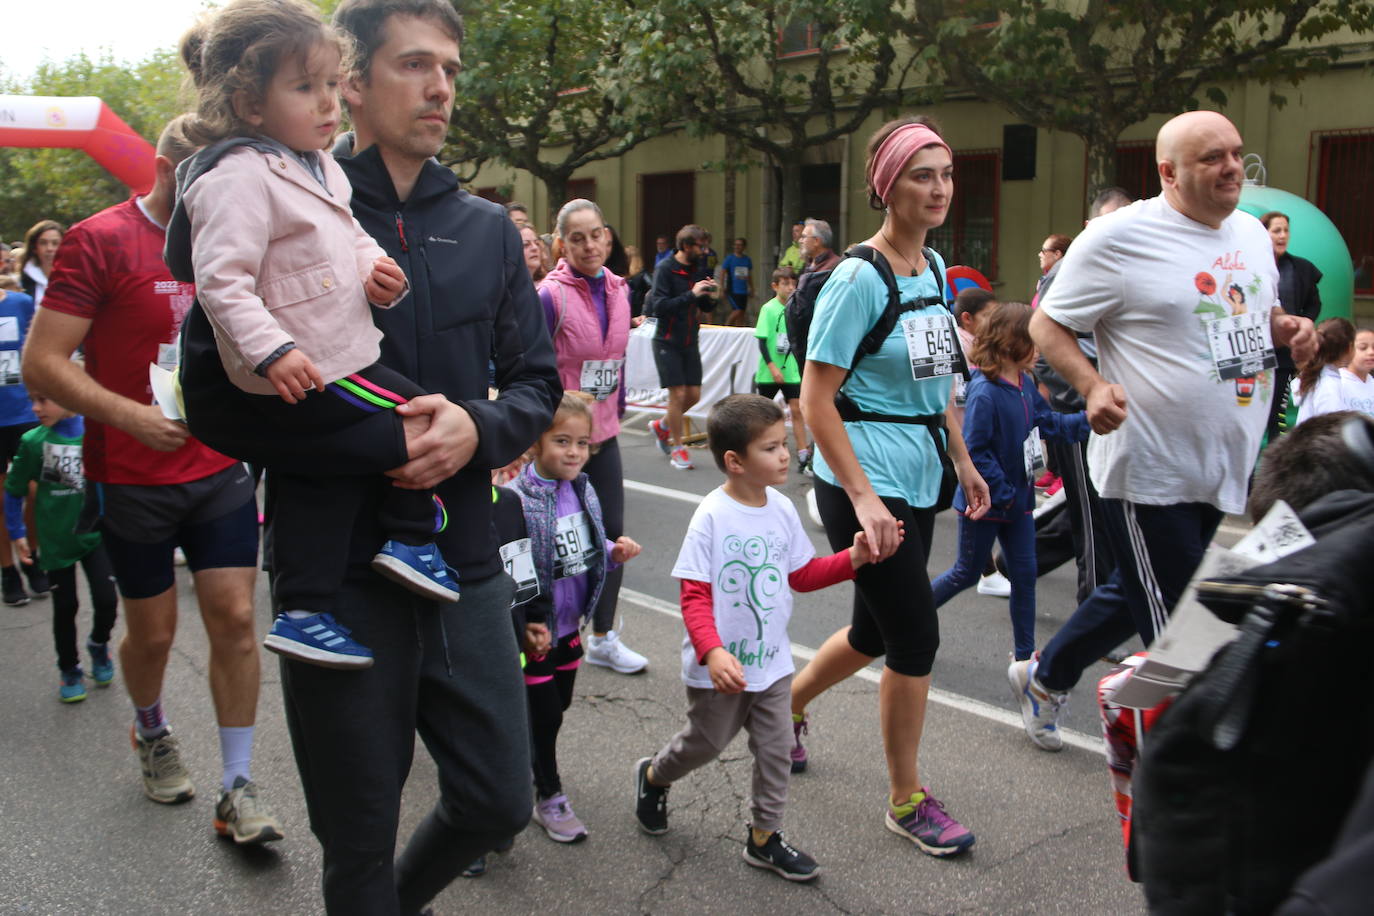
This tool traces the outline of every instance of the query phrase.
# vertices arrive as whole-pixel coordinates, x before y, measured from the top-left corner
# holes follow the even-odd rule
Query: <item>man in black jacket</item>
[[[666,423],[655,419],[648,425],[675,468],[687,470],[693,467],[688,451],[682,443],[685,413],[700,399],[703,372],[698,339],[703,313],[709,315],[715,306],[719,290],[708,266],[701,261],[707,235],[701,227],[689,224],[678,231],[675,254],[658,263],[654,271],[652,297],[656,326],[652,347],[661,386],[668,390]]]
[[[256,431],[219,446],[232,454],[250,456],[282,474],[379,474],[357,477],[360,496],[345,522],[353,527],[347,579],[333,616],[376,652],[372,669],[344,673],[291,661],[281,663],[287,716],[314,832],[323,848],[325,906],[330,913],[415,914],[468,864],[524,828],[532,805],[524,691],[509,610],[515,587],[503,570],[493,523],[489,470],[511,462],[547,428],[561,393],[552,346],[523,258],[519,233],[502,208],[458,189],[454,174],[432,159],[444,143],[453,103],[463,24],[445,0],[344,0],[333,21],[357,41],[357,62],[342,91],[357,134],[342,139],[334,152],[353,186],[352,208],[360,223],[404,269],[412,292],[397,308],[373,313],[384,334],[380,361],[433,392],[391,412],[381,412],[300,454]],[[372,573],[368,561],[380,539],[376,512],[384,481],[382,470],[404,488],[436,488],[452,523],[435,540],[458,576],[462,597],[456,605],[430,603]],[[213,386],[227,384],[202,312],[187,319],[182,377],[193,430],[198,411],[213,410]],[[411,763],[417,730],[437,765],[440,797],[393,864],[401,791]],[[339,524],[337,508],[321,505],[320,524]],[[498,399],[487,401],[489,362],[494,364]]]

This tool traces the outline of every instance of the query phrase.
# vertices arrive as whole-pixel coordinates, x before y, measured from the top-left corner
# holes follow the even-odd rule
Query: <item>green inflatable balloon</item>
[[[1334,317],[1351,318],[1354,286],[1354,271],[1348,247],[1337,228],[1321,210],[1303,198],[1281,189],[1247,183],[1242,190],[1239,209],[1258,217],[1270,211],[1280,211],[1289,217],[1291,235],[1288,252],[1313,262],[1323,275],[1318,285],[1322,306],[1319,320]]]

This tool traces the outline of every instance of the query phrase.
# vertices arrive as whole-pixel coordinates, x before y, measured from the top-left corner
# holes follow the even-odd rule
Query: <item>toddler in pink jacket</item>
[[[232,0],[184,39],[182,51],[200,95],[194,132],[207,146],[181,166],[165,256],[174,276],[197,283],[198,302],[212,324],[226,375],[242,393],[234,405],[218,411],[213,423],[270,437],[313,438],[340,433],[383,410],[393,415],[395,436],[405,437],[395,407],[426,393],[407,378],[379,364],[381,332],[373,324],[369,303],[390,309],[408,292],[406,276],[354,219],[350,209],[351,187],[333,157],[323,150],[338,128],[342,43],[312,8],[296,0]],[[337,668],[369,668],[373,654],[328,614],[345,574],[352,526],[320,525],[320,506],[370,505],[356,477],[270,468],[273,597],[280,612],[265,642],[267,649],[308,663]],[[433,492],[399,488],[377,475],[379,518],[388,538],[371,562],[377,572],[428,598],[456,602],[459,586],[433,541],[447,519]],[[197,433],[214,445],[215,435],[196,417]],[[357,475],[386,469],[359,467]]]

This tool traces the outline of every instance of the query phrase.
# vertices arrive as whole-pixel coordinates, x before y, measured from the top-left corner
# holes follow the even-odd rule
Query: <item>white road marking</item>
[[[985,702],[932,687],[928,698],[934,702],[1025,732],[1019,713],[1008,711]],[[681,612],[677,605],[638,591],[621,587],[620,598],[626,602],[681,620]],[[1060,729],[1064,744],[1105,756],[1105,744],[1102,738],[1068,729]],[[792,642],[791,650],[794,657],[810,662],[818,650]],[[880,679],[880,672],[864,667],[855,676],[876,684]],[[667,491],[674,494],[681,491]],[[693,496],[693,502],[700,498]],[[625,481],[628,488],[631,482]]]
[[[623,481],[625,489],[689,503],[696,506],[703,500],[704,496],[700,494],[668,488],[628,479]]]

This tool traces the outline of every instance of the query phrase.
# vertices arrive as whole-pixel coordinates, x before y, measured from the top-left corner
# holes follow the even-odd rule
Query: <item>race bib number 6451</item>
[[[947,313],[941,314],[917,316],[905,319],[901,322],[910,360],[913,379],[917,380],[953,374],[961,370],[960,363],[961,350],[955,335],[953,317]]]

